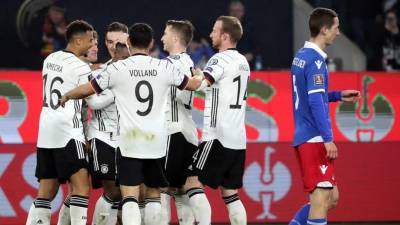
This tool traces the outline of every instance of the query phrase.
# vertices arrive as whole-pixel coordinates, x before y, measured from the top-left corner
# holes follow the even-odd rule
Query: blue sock
[[[298,211],[295,216],[291,221],[289,224],[290,225],[307,225],[307,220],[309,215],[310,207],[310,203],[306,204],[301,208]]]
[[[327,219],[325,218],[321,219],[308,219],[307,221],[307,225],[327,225]]]

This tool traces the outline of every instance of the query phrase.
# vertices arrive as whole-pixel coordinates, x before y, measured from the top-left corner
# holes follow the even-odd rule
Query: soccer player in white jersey
[[[143,182],[146,186],[146,192],[147,202],[145,212],[145,225],[159,225],[161,205],[159,188],[166,185],[165,175],[161,163],[164,156],[167,143],[167,136],[165,111],[169,86],[176,86],[181,89],[195,90],[200,87],[203,78],[202,72],[198,70],[194,71],[195,76],[190,78],[182,73],[171,63],[167,60],[160,60],[147,56],[153,41],[153,30],[148,24],[138,23],[132,26],[129,31],[129,39],[132,56],[126,59],[110,64],[105,72],[100,74],[93,80],[65,94],[60,101],[62,105],[70,99],[77,99],[87,97],[95,92],[99,93],[108,88],[113,92],[120,115],[120,136],[118,140],[117,165],[117,177],[122,195],[122,221],[124,225],[140,225],[141,219],[138,204],[139,187]]]
[[[92,119],[89,126],[88,133],[88,139],[91,145],[91,159],[90,170],[92,178],[92,185],[94,189],[103,187],[103,193],[96,203],[92,224],[95,225],[114,225],[117,219],[118,208],[121,197],[119,189],[115,184],[116,169],[116,154],[118,131],[118,125],[119,114],[115,103],[113,94],[110,90],[106,90],[98,95],[93,95],[85,99],[92,111]],[[117,61],[125,58],[129,56],[129,52],[124,52],[128,54],[119,54],[121,49],[116,47],[118,43],[125,44],[125,50],[128,34],[128,27],[124,24],[118,22],[114,22],[107,26],[105,44],[110,55],[112,58],[99,69],[93,72],[93,77],[105,70],[113,61]]]
[[[30,208],[26,225],[34,225],[38,224],[49,225],[51,213],[50,208],[50,203],[57,193],[60,184],[69,181],[72,187],[72,194],[70,204],[71,225],[82,225],[86,224],[89,189],[89,183],[86,156],[84,144],[85,140],[81,118],[81,100],[70,101],[65,107],[60,107],[59,100],[63,94],[83,83],[87,82],[87,77],[91,72],[89,66],[78,58],[86,53],[94,45],[93,31],[93,27],[86,22],[81,20],[77,20],[69,24],[66,31],[66,38],[68,43],[66,49],[50,54],[45,60],[43,66],[43,104],[40,118],[37,147],[37,164],[35,174],[40,183],[37,197]]]
[[[203,140],[199,147],[199,152],[195,154],[192,168],[194,172],[199,177],[189,177],[185,187],[189,196],[192,196],[199,192],[202,193],[201,183],[215,189],[220,188],[225,203],[227,207],[231,224],[236,225],[247,224],[246,212],[244,207],[238,196],[238,191],[242,186],[242,179],[244,171],[246,142],[245,120],[247,83],[250,76],[250,71],[248,63],[245,57],[236,50],[236,46],[242,35],[242,27],[238,18],[227,16],[221,16],[217,18],[210,36],[212,40],[213,47],[219,50],[208,62],[203,72],[205,77],[201,89],[205,89],[206,95],[204,115]]]
[[[196,126],[192,118],[192,112],[193,92],[185,90],[181,91],[175,87],[171,87],[168,95],[167,112],[167,124],[169,137],[168,138],[167,152],[164,166],[166,171],[166,175],[170,188],[168,193],[161,193],[162,215],[168,215],[161,220],[162,224],[169,224],[170,220],[170,194],[174,194],[175,201],[178,214],[179,225],[189,225],[194,223],[194,216],[189,204],[187,195],[185,195],[182,189],[188,175],[188,168],[192,162],[193,155],[197,149],[198,141]],[[164,50],[170,54],[166,59],[172,63],[182,72],[189,75],[194,65],[190,57],[186,52],[187,48],[193,37],[193,32],[194,28],[191,22],[186,20],[182,21],[172,20],[168,20],[161,40],[164,45]]]

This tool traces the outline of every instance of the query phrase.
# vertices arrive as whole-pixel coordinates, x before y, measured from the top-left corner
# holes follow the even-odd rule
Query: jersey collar
[[[225,50],[232,50],[237,51],[237,49],[235,48],[229,48]]]
[[[327,58],[327,54],[314,43],[307,41],[306,41],[304,45],[304,48],[310,48],[315,50],[316,51],[325,59]]]
[[[132,56],[136,56],[140,55],[145,56],[149,56],[147,54],[141,53],[136,53],[131,55]]]

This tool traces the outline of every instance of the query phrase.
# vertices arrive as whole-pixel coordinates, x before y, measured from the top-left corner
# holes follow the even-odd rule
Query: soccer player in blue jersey
[[[337,14],[332,10],[324,8],[317,8],[311,12],[309,19],[309,27],[311,35],[310,40],[305,43],[304,47],[299,50],[293,60],[291,69],[294,119],[295,123],[294,145],[300,164],[303,182],[305,191],[309,193],[309,197],[310,203],[303,206],[297,213],[289,225],[301,225],[306,224],[319,225],[323,225],[327,224],[327,216],[328,210],[335,207],[338,200],[339,194],[334,174],[334,164],[335,160],[338,156],[338,151],[336,146],[333,141],[332,129],[328,106],[329,102],[341,101],[356,102],[360,97],[360,92],[355,90],[348,90],[328,92],[328,72],[326,62],[327,55],[323,50],[334,41],[339,34],[339,20]]]

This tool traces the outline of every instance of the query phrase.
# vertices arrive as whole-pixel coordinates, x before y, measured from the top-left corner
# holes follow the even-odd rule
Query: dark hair
[[[130,27],[129,30],[129,39],[132,45],[132,47],[137,48],[148,48],[153,39],[153,30],[150,25],[149,25],[145,23],[136,23]]]
[[[92,31],[94,30],[92,26],[90,24],[83,20],[76,20],[72,22],[67,26],[65,35],[67,42],[70,42],[74,36],[80,34],[85,33],[88,31]]]
[[[128,48],[127,47],[127,45],[123,43],[119,42],[117,42],[115,48],[119,50],[120,49]]]
[[[106,33],[111,32],[119,32],[128,33],[128,28],[125,24],[118,22],[113,22],[107,26]]]
[[[243,33],[243,29],[239,19],[235,17],[231,16],[221,16],[217,18],[217,21],[221,21],[222,23],[222,32],[225,33],[229,34],[232,41],[232,42],[237,43],[241,38]]]
[[[188,20],[169,20],[166,22],[166,26],[171,26],[171,27],[174,31],[178,32],[184,45],[186,46],[192,41],[193,37],[194,27],[192,23]]]
[[[309,20],[309,28],[311,35],[311,37],[315,37],[319,34],[322,27],[326,26],[327,28],[331,28],[334,23],[334,18],[338,16],[336,12],[330,9],[326,8],[315,8],[310,15]]]

